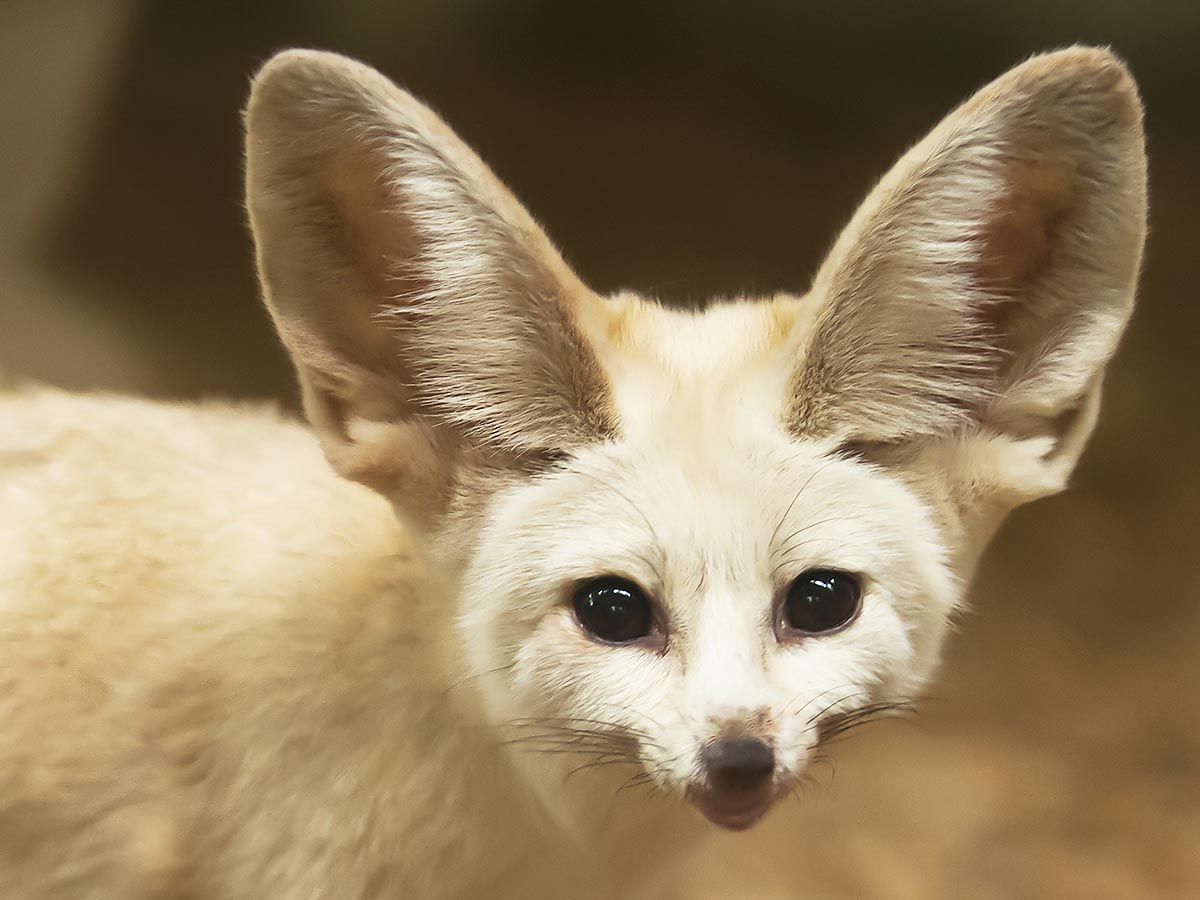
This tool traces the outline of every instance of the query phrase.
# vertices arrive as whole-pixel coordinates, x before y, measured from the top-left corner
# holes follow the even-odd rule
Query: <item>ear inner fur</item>
[[[350,420],[403,424],[420,415],[427,424],[515,451],[560,448],[606,439],[616,427],[608,388],[587,333],[602,316],[601,301],[572,274],[536,224],[481,162],[427,109],[370,68],[332,54],[294,50],[274,58],[256,78],[247,110],[247,194],[266,302],[299,370],[308,414],[331,455],[358,480],[377,481],[367,470],[377,452],[344,445],[356,430]]]
[[[1000,423],[1023,410],[1053,420],[1079,402],[1109,358],[1130,311],[1144,233],[1145,192],[1140,103],[1125,67],[1104,51],[1077,49],[1030,60],[979,92],[901,159],[863,204],[814,281],[813,297],[821,306],[814,329],[801,343],[787,423],[796,434],[870,441],[943,434]]]

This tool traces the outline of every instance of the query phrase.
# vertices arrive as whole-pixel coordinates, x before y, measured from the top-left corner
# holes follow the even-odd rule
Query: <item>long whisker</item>
[[[832,716],[820,727],[820,743],[824,746],[829,746],[837,739],[869,723],[886,719],[902,717],[914,711],[913,702],[906,700],[899,701],[883,701],[866,705],[850,712]]]
[[[661,554],[663,545],[652,523],[639,506],[618,486],[610,482],[601,479],[592,473],[582,470],[574,470],[579,474],[602,486],[605,490],[610,490],[623,500],[642,520],[646,526],[655,545]],[[659,584],[664,584],[664,578],[660,566],[643,555],[642,559],[652,569]]]
[[[804,483],[799,488],[781,517],[772,533],[769,545],[774,546],[777,537],[780,529],[787,519],[799,498],[811,483],[831,462],[827,462],[814,471]]]
[[[854,694],[858,689],[854,684],[843,684],[830,687],[809,698],[800,708],[795,711],[796,716],[802,715],[805,710],[822,698],[835,691],[845,690],[849,693],[835,702],[841,702]],[[784,715],[788,714],[793,704],[804,694],[800,693],[784,707]],[[811,719],[807,724],[812,725]]]
[[[540,735],[545,737],[569,740],[587,740],[597,743],[605,742],[624,746],[632,742],[659,749],[664,749],[650,735],[636,728],[624,728],[618,731],[610,728],[597,728],[589,726],[578,726],[533,720],[525,722],[517,721],[508,723],[505,729],[516,738],[531,738]]]
[[[787,562],[787,555],[807,544],[816,542],[816,539],[802,540],[794,540],[799,536],[810,530],[832,522],[839,521],[840,517],[835,516],[808,523],[795,531],[786,538],[782,547],[777,548],[772,557],[778,560],[772,568],[772,577],[776,578],[779,572]]]
[[[846,695],[837,698],[826,704],[820,709],[809,717],[806,722],[806,726],[812,726],[828,714],[831,709],[844,703],[856,694],[859,690],[855,689]]]
[[[445,694],[448,695],[470,681],[502,672],[512,670],[516,665],[516,661],[508,664],[479,672],[469,673],[453,683],[446,689]]]
[[[597,760],[580,765],[568,771],[564,777],[564,782],[576,774],[586,770],[606,767],[614,765],[627,765],[638,766],[638,760],[623,757],[619,758]]]
[[[827,715],[829,711],[858,691],[855,687],[850,693],[828,703],[808,718],[806,725],[817,727],[817,742],[804,773],[800,775],[792,792],[798,796],[800,787],[818,787],[820,783],[816,776],[816,769],[823,767],[828,769],[830,780],[836,777],[836,762],[827,752],[833,746],[845,739],[852,732],[866,725],[883,720],[900,718],[905,721],[911,721],[910,715],[916,708],[913,699],[888,700],[868,703],[846,712]],[[829,689],[808,701],[802,709],[806,708],[821,696],[837,689]]]

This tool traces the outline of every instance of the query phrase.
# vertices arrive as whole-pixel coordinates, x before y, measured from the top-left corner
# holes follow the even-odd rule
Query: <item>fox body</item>
[[[1130,75],[1107,51],[1072,49],[1033,58],[983,89],[903,156],[850,221],[805,295],[729,300],[687,313],[629,293],[601,299],[576,279],[530,216],[436,116],[372,69],[330,53],[285,51],[257,74],[247,110],[247,198],[266,304],[295,362],[311,430],[266,409],[215,404],[182,407],[21,387],[0,403],[0,897],[73,899],[572,898],[635,896],[711,825],[747,829],[799,782],[829,729],[912,700],[928,680],[979,553],[1008,510],[1062,489],[1096,420],[1101,379],[1130,313],[1145,229],[1145,178],[1140,105]]]

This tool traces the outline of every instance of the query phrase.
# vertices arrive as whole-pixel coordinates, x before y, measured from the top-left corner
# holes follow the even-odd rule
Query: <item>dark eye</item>
[[[790,629],[807,634],[818,634],[836,630],[851,621],[859,611],[862,591],[858,578],[848,573],[836,570],[812,569],[801,574],[790,586],[784,603],[783,620]]]
[[[574,611],[580,624],[588,633],[601,640],[612,643],[627,643],[645,637],[651,633],[654,624],[650,604],[639,587],[631,582],[617,577],[604,577],[584,584],[577,591],[573,600]]]

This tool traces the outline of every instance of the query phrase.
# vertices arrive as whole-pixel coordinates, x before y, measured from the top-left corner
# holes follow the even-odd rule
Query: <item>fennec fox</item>
[[[847,225],[806,294],[720,301],[701,313],[672,310],[630,292],[602,299],[582,284],[507,190],[434,114],[369,67],[329,53],[290,50],[272,59],[255,78],[246,114],[247,195],[265,301],[297,368],[310,430],[259,409],[223,405],[175,406],[22,388],[3,400],[0,568],[0,896],[8,900],[366,900],[370,898],[576,900],[630,896],[708,828],[747,829],[794,786],[829,730],[914,697],[927,680],[981,548],[1010,508],[1062,489],[1096,419],[1101,377],[1130,313],[1145,228],[1145,167],[1139,98],[1125,67],[1103,50],[1071,49],[1033,58],[982,89],[901,158]]]

